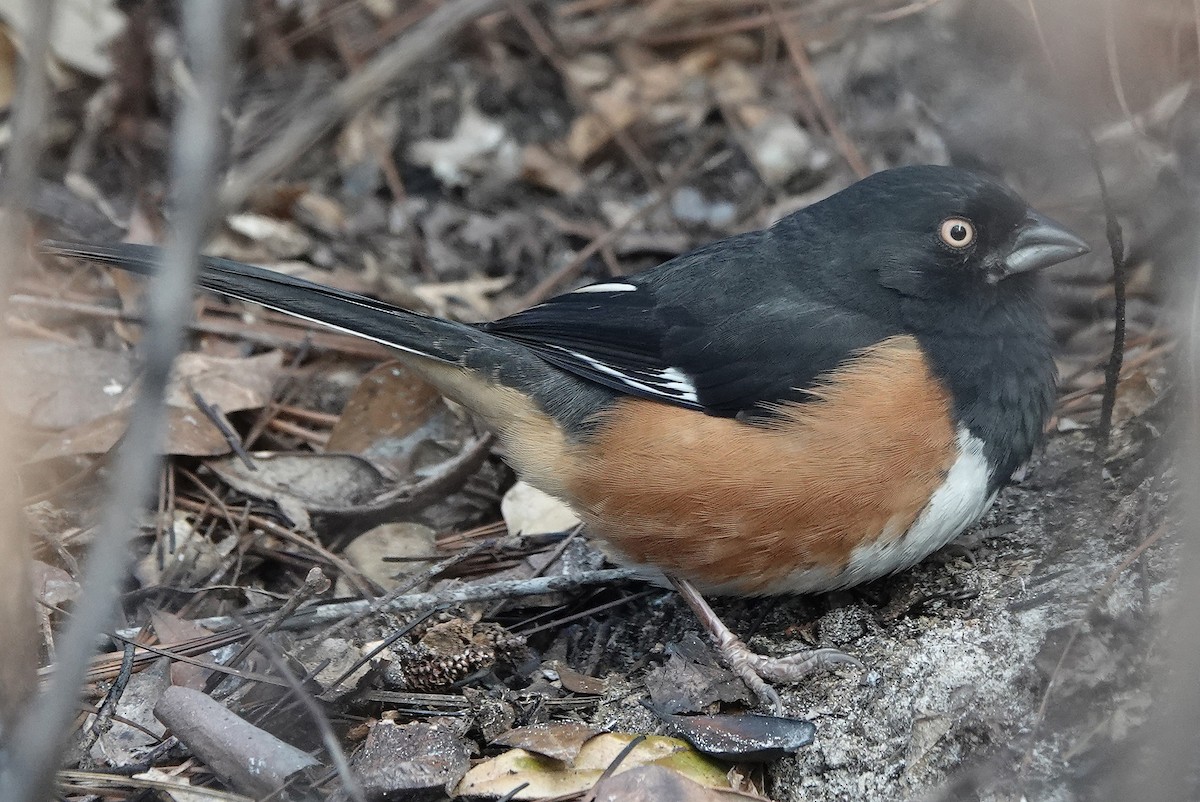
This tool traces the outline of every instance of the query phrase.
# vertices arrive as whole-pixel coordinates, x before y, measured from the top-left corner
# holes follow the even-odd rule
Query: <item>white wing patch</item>
[[[591,356],[558,346],[553,346],[597,371],[616,378],[623,384],[633,389],[674,401],[698,403],[697,391],[691,380],[679,369],[672,367],[661,369],[619,369],[598,360]]]
[[[580,288],[573,291],[573,294],[586,293],[615,292],[629,292],[638,290],[637,286],[626,283],[617,283],[603,283],[588,285]]]

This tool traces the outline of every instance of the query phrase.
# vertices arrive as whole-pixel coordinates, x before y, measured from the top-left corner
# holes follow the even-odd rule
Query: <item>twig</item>
[[[376,56],[359,71],[337,86],[325,100],[319,103],[304,117],[296,121],[256,155],[240,170],[227,179],[220,193],[220,208],[231,209],[239,206],[255,188],[278,173],[348,114],[360,109],[393,86],[404,74],[441,52],[445,41],[457,35],[477,18],[497,8],[503,0],[451,0],[440,7]]]
[[[1126,330],[1126,264],[1122,231],[1109,195],[1095,140],[1084,119],[1077,119],[1077,125],[1088,146],[1091,164],[1099,185],[1106,224],[1106,234],[1113,266],[1114,298],[1114,329],[1113,346],[1105,372],[1105,390],[1102,402],[1099,430],[1101,465],[1109,445],[1112,417],[1124,354],[1124,345]],[[1027,0],[1030,15],[1043,56],[1052,74],[1058,78],[1060,73],[1044,32],[1034,0]]]
[[[791,58],[801,79],[807,90],[827,131],[833,139],[845,161],[860,179],[871,172],[860,152],[841,127],[817,78],[803,43],[797,35],[792,22],[786,19],[779,0],[768,0],[771,10]]]
[[[198,408],[220,432],[234,454],[241,460],[248,470],[256,471],[257,467],[243,445],[239,436],[232,428],[225,416],[218,406],[208,403],[199,392],[189,386],[189,390],[193,401]]]
[[[413,611],[444,605],[463,604],[512,597],[534,596],[555,592],[566,592],[589,586],[642,578],[644,573],[634,568],[615,568],[584,572],[577,574],[519,580],[504,580],[487,584],[459,586],[432,592],[400,596],[379,610],[389,612]],[[347,616],[372,608],[375,600],[357,600],[327,604],[310,608],[295,615],[283,623],[279,629],[298,629],[340,620]],[[234,626],[237,620],[227,615],[194,620],[198,626],[215,630]],[[138,632],[134,630],[120,630],[118,634]]]
[[[134,643],[126,643],[123,652],[122,662],[117,676],[96,713],[92,725],[83,732],[78,748],[78,752],[85,755],[89,753],[97,740],[110,726],[120,700],[133,674],[135,651]]]
[[[368,604],[343,618],[309,639],[309,643],[317,644],[373,614],[388,607],[391,603],[415,587],[437,577],[453,566],[473,556],[479,552],[492,545],[492,541],[483,541],[408,577],[389,592],[375,599],[367,600]]]
[[[4,645],[0,652],[0,798],[21,800],[8,794],[10,772],[21,773],[19,759],[15,766],[9,764],[10,752],[17,753],[16,740],[24,741],[29,735],[19,721],[34,714],[28,704],[36,686],[35,673],[39,639],[33,600],[30,551],[27,529],[19,513],[21,485],[16,469],[21,457],[13,416],[6,409],[0,416],[0,441],[6,445],[0,456],[0,637]],[[24,212],[34,191],[45,123],[48,91],[48,43],[54,3],[46,2],[27,5],[28,25],[22,37],[20,80],[16,100],[11,104],[12,139],[6,148],[0,190],[0,250],[5,264],[0,271],[0,320],[7,319],[8,295],[28,258],[23,235],[26,227]]]
[[[281,607],[271,614],[249,641],[242,646],[231,658],[223,663],[226,667],[235,668],[255,649],[255,644],[274,631],[304,603],[313,597],[327,591],[331,584],[318,567],[313,567],[300,587]],[[227,675],[217,674],[212,677],[206,685],[205,692],[211,695],[215,692]]]
[[[1097,145],[1093,137],[1086,132],[1092,166],[1098,181],[1106,225],[1106,237],[1109,245],[1113,271],[1114,303],[1114,328],[1112,348],[1105,371],[1105,383],[1099,428],[1101,464],[1108,450],[1111,433],[1112,419],[1125,350],[1126,325],[1127,265],[1124,252],[1123,233],[1111,200],[1099,157]]]
[[[136,521],[154,487],[166,417],[164,399],[174,358],[180,349],[190,309],[198,252],[213,218],[212,189],[215,181],[220,135],[220,114],[224,103],[231,63],[229,46],[241,14],[237,0],[200,2],[182,6],[183,33],[196,78],[191,92],[181,95],[180,112],[173,132],[171,173],[175,196],[175,225],[164,253],[162,268],[151,282],[147,310],[150,321],[143,342],[145,366],[128,431],[116,459],[112,487],[87,564],[87,572],[75,612],[58,647],[58,670],[19,728],[23,738],[14,744],[10,780],[0,797],[7,800],[37,802],[52,796],[55,771],[78,704],[80,689],[95,644],[95,635],[110,628],[129,556],[128,541],[138,530]]]

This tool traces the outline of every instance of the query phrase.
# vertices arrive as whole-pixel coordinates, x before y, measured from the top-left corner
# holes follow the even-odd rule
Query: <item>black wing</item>
[[[591,285],[481,327],[487,332],[522,343],[559,368],[621,392],[723,416],[763,412],[764,404],[804,399],[816,380],[858,351],[898,332],[836,303],[815,287],[807,287],[800,259],[772,259],[758,232],[720,242],[634,276]]]

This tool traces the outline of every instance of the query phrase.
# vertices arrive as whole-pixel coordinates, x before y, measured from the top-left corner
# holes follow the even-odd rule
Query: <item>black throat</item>
[[[927,355],[935,374],[952,393],[957,421],[982,441],[990,470],[989,489],[994,491],[1004,485],[1016,470],[1028,461],[1039,442],[1053,409],[1056,379],[1052,335],[1030,281],[1027,286],[1013,286],[998,303],[960,308],[948,316],[944,311],[932,318],[926,317],[916,335]]]

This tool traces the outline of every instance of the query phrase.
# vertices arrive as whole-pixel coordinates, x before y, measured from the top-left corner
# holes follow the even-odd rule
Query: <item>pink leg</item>
[[[816,670],[839,664],[846,664],[861,668],[863,664],[855,658],[836,649],[825,648],[799,652],[780,658],[772,658],[755,653],[724,624],[693,585],[686,580],[668,575],[669,579],[710,635],[718,652],[733,672],[744,681],[760,700],[770,705],[778,715],[783,713],[781,697],[766,681],[794,683]]]

